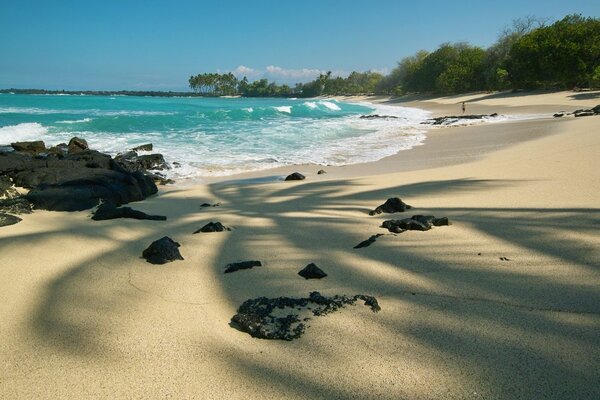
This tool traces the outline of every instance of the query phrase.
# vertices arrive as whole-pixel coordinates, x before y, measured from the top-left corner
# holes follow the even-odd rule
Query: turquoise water
[[[384,106],[365,103],[346,103],[331,99],[257,99],[235,98],[168,98],[117,96],[37,95],[0,94],[0,145],[16,141],[43,139],[47,145],[67,142],[73,135],[86,139],[92,148],[112,154],[123,152],[137,145],[150,142],[154,144],[154,152],[161,152],[169,163],[178,162],[181,167],[171,169],[168,173],[172,178],[183,178],[230,174],[294,164],[344,165],[376,160],[420,144],[425,138],[418,124],[429,116],[427,112],[411,108]],[[360,115],[372,113],[395,115],[397,119],[375,120],[359,119]]]

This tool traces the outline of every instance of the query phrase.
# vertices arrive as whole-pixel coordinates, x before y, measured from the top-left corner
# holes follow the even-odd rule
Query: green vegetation
[[[249,83],[245,76],[241,81],[231,74],[203,74],[190,77],[190,87],[198,93],[206,95],[230,95],[235,94],[251,97],[310,97],[326,95],[433,93],[445,94],[512,89],[571,89],[575,87],[600,87],[600,18],[585,18],[579,15],[569,15],[547,27],[544,21],[531,17],[517,20],[500,34],[496,43],[486,49],[464,43],[445,43],[433,52],[423,50],[401,60],[388,76],[373,72],[353,72],[346,78],[332,76],[330,71],[321,75],[313,81],[291,87],[274,83],[264,79]]]

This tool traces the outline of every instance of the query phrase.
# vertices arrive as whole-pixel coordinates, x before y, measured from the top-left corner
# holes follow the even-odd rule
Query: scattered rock
[[[217,203],[212,204],[208,203],[204,203],[199,206],[205,208],[208,207],[217,207],[221,206],[221,203],[219,202]]]
[[[506,257],[500,257],[499,259],[502,261],[509,261],[511,260]]]
[[[305,178],[306,177],[298,172],[294,172],[286,177],[285,180],[286,181],[299,180],[304,180]]]
[[[46,151],[45,143],[42,141],[25,141],[19,142],[11,143],[11,146],[15,151],[33,154],[38,154]]]
[[[385,228],[394,233],[401,233],[407,230],[427,231],[433,226],[438,226],[449,225],[450,223],[447,217],[437,218],[433,216],[414,215],[410,218],[406,218],[401,220],[387,220],[382,223],[381,227]]]
[[[97,209],[94,213],[91,219],[96,221],[105,220],[115,219],[120,218],[128,218],[142,220],[152,220],[163,221],[167,219],[167,216],[153,215],[149,215],[143,212],[133,209],[129,207],[121,207],[117,208],[114,204],[106,203],[102,203]]]
[[[314,263],[310,263],[304,268],[300,271],[298,272],[298,276],[299,275],[306,279],[321,279],[327,276],[328,275],[315,264]]]
[[[566,114],[565,113],[561,111],[562,112],[558,112],[554,114],[553,113],[553,117],[558,118],[562,117]]]
[[[362,115],[358,118],[363,119],[396,119],[399,117],[395,116],[387,115],[369,114],[371,115]]]
[[[407,210],[412,208],[409,204],[405,204],[400,198],[396,197],[387,199],[385,203],[379,206],[369,213],[369,215],[374,215],[384,213],[388,213],[403,212]]]
[[[305,322],[311,318],[300,318],[300,313],[310,313],[314,316],[323,316],[336,311],[348,305],[353,305],[359,300],[363,300],[365,305],[371,308],[372,312],[377,312],[381,309],[376,299],[371,296],[359,294],[351,297],[338,295],[330,297],[323,296],[318,292],[311,292],[308,298],[291,298],[287,297],[271,298],[261,297],[245,301],[239,308],[237,312],[232,318],[232,323],[236,324],[241,330],[256,338],[280,340],[292,340],[300,337],[306,330]],[[283,317],[279,316],[283,311],[289,313]]]
[[[153,144],[151,143],[147,143],[149,144],[143,144],[138,146],[131,149],[133,151],[152,151],[153,149]]]
[[[577,117],[579,117],[592,116],[596,114],[593,111],[589,110],[580,110],[582,111],[578,111],[574,112],[574,116]]]
[[[428,120],[421,122],[421,124],[432,125],[446,125],[457,122],[459,120],[475,120],[477,119],[482,120],[488,118],[493,118],[498,116],[497,112],[492,114],[478,115],[470,115],[450,116],[446,116],[428,119]]]
[[[219,222],[209,222],[209,223],[194,232],[193,233],[193,234],[200,233],[221,232],[226,231],[231,231],[231,228],[227,227],[226,227]]]
[[[326,174],[326,171],[322,169],[317,172],[318,175],[325,174]]]
[[[173,162],[172,164],[174,168],[179,168],[181,167],[181,163],[177,162]]]
[[[166,236],[151,243],[149,247],[143,251],[142,256],[144,258],[150,263],[155,264],[164,264],[176,260],[181,260],[185,259],[181,255],[178,249],[181,245]]]
[[[69,141],[68,146],[68,154],[74,154],[82,152],[89,149],[88,145],[86,140],[76,137],[74,137]]]
[[[230,273],[235,272],[239,270],[246,269],[250,269],[254,267],[259,267],[263,264],[259,261],[241,261],[243,262],[239,262],[227,264],[226,269],[223,273]]]
[[[355,249],[367,247],[374,243],[375,243],[376,239],[384,235],[385,234],[377,234],[370,236],[368,239],[361,242],[355,246],[354,247]]]
[[[11,215],[10,214],[0,213],[0,227],[3,227],[16,224],[22,220],[21,218]]]

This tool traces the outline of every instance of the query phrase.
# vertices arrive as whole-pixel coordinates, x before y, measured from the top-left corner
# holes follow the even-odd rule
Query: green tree
[[[579,15],[569,15],[549,26],[537,29],[521,37],[511,47],[507,67],[513,87],[520,88],[554,87],[567,88],[578,86],[588,86],[592,82],[595,69],[600,65],[600,18],[585,18]]]

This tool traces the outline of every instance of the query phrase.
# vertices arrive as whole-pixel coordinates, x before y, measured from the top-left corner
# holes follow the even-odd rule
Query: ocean
[[[327,166],[336,166],[374,161],[420,144],[425,140],[424,128],[418,124],[429,117],[429,112],[420,109],[365,103],[350,103],[329,99],[221,98],[168,98],[121,96],[36,95],[0,94],[0,146],[17,141],[44,140],[47,146],[67,141],[76,135],[87,140],[91,148],[114,155],[145,143],[153,143],[155,152],[162,153],[173,168],[166,173],[170,178],[181,179],[232,174],[295,164],[315,164]],[[360,119],[364,114],[382,114],[398,117],[393,119]]]

